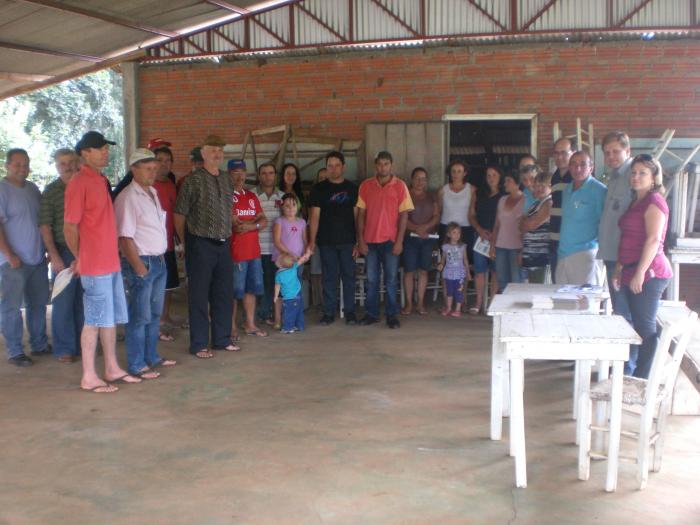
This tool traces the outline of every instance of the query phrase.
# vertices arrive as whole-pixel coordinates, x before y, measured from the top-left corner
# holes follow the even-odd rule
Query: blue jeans
[[[167,275],[167,269],[164,258],[160,256],[140,256],[148,271],[145,276],[139,277],[134,271],[132,267],[126,260],[122,261],[123,272],[127,282],[127,296],[129,320],[125,327],[125,341],[129,374],[136,374],[148,367],[154,366],[162,360],[157,351],[159,332],[160,317],[162,313]]]
[[[54,357],[71,356],[76,356],[80,354],[80,337],[84,321],[83,300],[83,291],[79,278],[73,278],[63,291],[52,301],[51,329]],[[67,268],[75,260],[74,256],[67,247],[57,247],[62,260]],[[52,275],[55,280],[56,274]]]
[[[520,268],[517,262],[517,258],[519,250],[515,249],[510,249],[500,248],[496,247],[496,272],[498,281],[499,293],[502,293],[507,285],[512,282],[517,283],[521,282]]]
[[[23,302],[26,308],[26,319],[31,349],[36,352],[47,350],[48,342],[46,330],[46,307],[48,300],[48,270],[46,262],[35,265],[29,265],[22,263],[19,268],[12,269],[8,262],[0,266],[0,285],[1,295],[0,304],[1,328],[5,341],[8,358],[16,357],[24,353],[22,344],[23,328],[23,321],[21,309]]]
[[[394,244],[393,240],[380,243],[368,243],[368,253],[366,257],[367,277],[367,292],[365,309],[368,316],[378,319],[379,313],[380,271],[383,271],[386,290],[385,299],[385,313],[387,318],[396,317],[399,311],[397,296],[398,269],[400,257],[392,254]]]
[[[273,309],[274,283],[275,275],[277,271],[277,266],[272,260],[272,255],[261,255],[261,262],[262,268],[264,293],[258,302],[257,317],[263,320],[270,320],[273,316]]]
[[[614,314],[622,316],[628,323],[633,324],[632,317],[626,293],[622,288],[619,291],[615,289],[612,283],[616,264],[616,261],[605,261],[605,264],[608,286]],[[624,372],[625,375],[633,375],[636,365],[639,349],[639,345],[630,345],[630,353],[629,360],[625,363]]]
[[[290,331],[294,329],[301,331],[305,330],[303,299],[300,293],[296,298],[283,300],[282,313],[282,325],[281,329],[284,331]]]
[[[626,295],[630,309],[634,328],[642,339],[642,343],[639,350],[634,376],[640,378],[648,378],[658,342],[658,338],[656,317],[660,299],[670,280],[666,278],[651,278],[644,283],[641,293],[635,295],[627,285],[622,288]]]
[[[344,314],[354,314],[355,310],[355,262],[352,256],[353,244],[319,246],[322,268],[323,296],[323,314],[334,317],[338,306],[338,277],[340,277],[343,289],[344,309]]]

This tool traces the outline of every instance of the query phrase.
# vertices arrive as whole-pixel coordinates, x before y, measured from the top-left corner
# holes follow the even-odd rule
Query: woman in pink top
[[[660,299],[669,282],[672,272],[670,264],[664,253],[664,242],[668,223],[669,209],[663,196],[662,169],[658,161],[649,155],[643,154],[634,158],[630,173],[630,185],[634,193],[633,201],[618,222],[621,232],[617,263],[614,278],[614,286],[625,293],[629,304],[634,328],[642,338],[642,342],[633,375],[640,378],[648,378],[658,340],[656,322],[656,315]]]
[[[508,195],[502,197],[498,203],[496,222],[494,227],[490,249],[490,258],[495,256],[499,293],[503,292],[509,282],[521,283],[519,257],[522,246],[522,239],[519,226],[521,218],[523,214],[524,196],[519,186],[518,175],[515,171],[504,176],[504,189]]]

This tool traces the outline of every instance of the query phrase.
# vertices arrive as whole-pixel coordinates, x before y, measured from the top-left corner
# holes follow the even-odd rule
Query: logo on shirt
[[[339,204],[343,204],[347,202],[348,202],[350,197],[348,192],[347,191],[343,191],[334,194],[330,197],[329,201],[330,203]]]
[[[291,226],[290,231],[296,233],[299,231],[297,227],[298,226]]]
[[[250,208],[255,208],[255,200],[252,198],[249,199],[249,204]]]

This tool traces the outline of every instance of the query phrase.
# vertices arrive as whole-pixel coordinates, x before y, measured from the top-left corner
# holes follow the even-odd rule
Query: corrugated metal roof
[[[240,12],[252,12],[273,7],[288,1],[233,0],[229,2],[193,0],[169,0],[165,2],[146,0],[71,0],[67,1],[47,0],[0,0],[0,99],[68,78],[115,64],[127,59],[143,55],[146,46],[166,41],[171,37],[208,25],[240,17]],[[183,50],[185,54],[198,54],[206,45],[197,34],[192,39],[195,45],[187,44]]]
[[[609,40],[653,35],[657,38],[697,37],[700,27],[700,0],[303,0],[275,0],[263,2],[252,0],[172,0],[166,3],[142,0],[68,0],[0,0],[0,98],[134,58],[150,61],[198,60],[220,56],[236,56],[244,60],[259,55],[313,53],[323,46],[338,50],[366,47],[414,46],[450,43],[496,43],[559,40]],[[69,8],[73,10],[88,10],[97,16],[62,11]],[[239,11],[250,10],[244,16],[231,11],[231,3]]]
[[[201,42],[211,42],[204,51],[181,53],[172,46],[157,46],[149,50],[147,61],[180,60],[187,57],[200,58],[222,55],[236,55],[242,58],[263,54],[313,53],[316,47],[369,47],[403,45],[426,45],[430,42],[486,42],[535,41],[563,39],[608,40],[633,36],[637,38],[653,31],[659,37],[695,36],[699,28],[700,0],[399,0],[299,0],[267,13],[208,28],[196,36],[207,35]]]

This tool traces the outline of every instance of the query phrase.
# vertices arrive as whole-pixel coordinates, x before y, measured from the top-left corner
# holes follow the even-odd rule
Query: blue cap
[[[232,159],[228,161],[227,167],[229,171],[237,169],[241,169],[245,170],[247,169],[245,161],[241,159]]]

